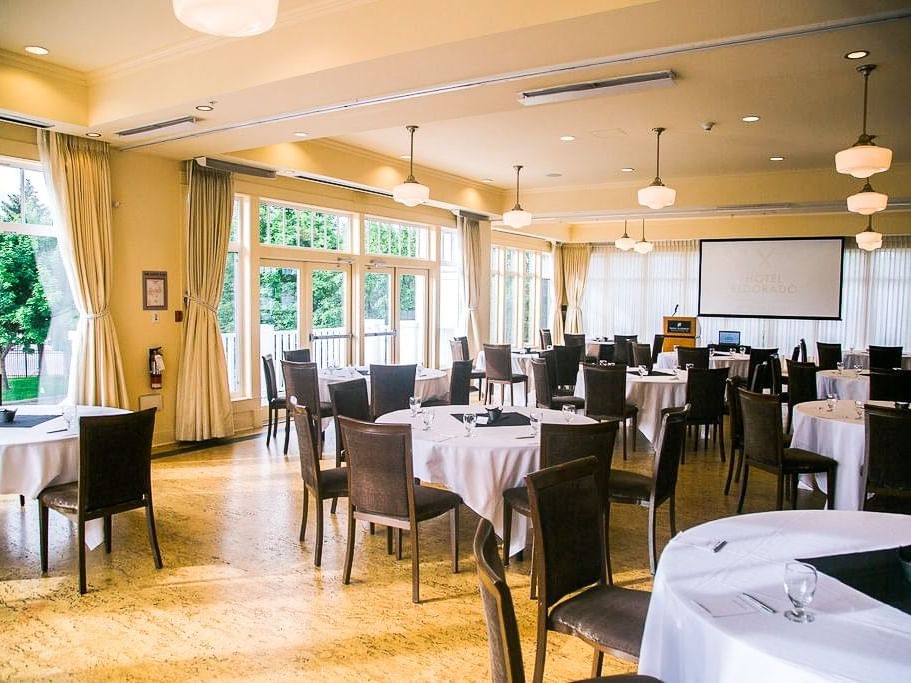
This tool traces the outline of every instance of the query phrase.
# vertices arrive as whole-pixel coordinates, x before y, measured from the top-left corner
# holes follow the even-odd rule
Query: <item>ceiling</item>
[[[906,134],[911,73],[911,8],[897,0],[732,3],[721,0],[584,0],[556,3],[540,0],[466,1],[457,4],[437,0],[282,0],[279,22],[270,33],[247,39],[223,39],[196,33],[174,20],[168,1],[123,3],[117,0],[0,0],[0,60],[82,82],[86,95],[82,111],[48,117],[70,132],[98,131],[116,146],[176,158],[204,155],[244,156],[244,150],[324,139],[398,159],[408,148],[407,123],[419,124],[414,153],[420,168],[431,168],[477,182],[487,178],[508,193],[514,182],[513,164],[524,164],[522,187],[544,191],[648,181],[655,175],[654,126],[663,125],[661,175],[668,185],[679,179],[833,167],[833,153],[853,143],[860,131],[862,79],[844,53],[865,48],[878,66],[870,81],[870,127],[901,163],[911,158],[911,137]],[[531,107],[522,106],[515,95],[521,90],[659,70],[674,70],[674,86]],[[115,131],[190,114],[204,119],[187,128],[124,140]],[[39,97],[29,106],[9,106],[0,94],[0,109],[31,116],[48,116]],[[51,49],[46,58],[23,55],[27,43]],[[215,111],[201,115],[194,106],[215,100]],[[742,123],[745,114],[759,114],[759,123]],[[575,135],[573,142],[560,142],[560,135]]]

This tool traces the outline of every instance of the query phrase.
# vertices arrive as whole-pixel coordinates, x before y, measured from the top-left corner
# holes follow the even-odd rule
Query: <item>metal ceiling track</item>
[[[854,28],[911,18],[911,8],[907,8],[844,19],[819,22],[781,29],[751,33],[714,40],[701,41],[648,50],[637,51],[590,60],[512,72],[383,95],[318,106],[302,110],[245,121],[122,147],[126,151],[177,141],[270,124],[297,120],[313,116],[386,104],[528,79],[633,62],[660,57],[668,57],[731,47],[755,44]]]

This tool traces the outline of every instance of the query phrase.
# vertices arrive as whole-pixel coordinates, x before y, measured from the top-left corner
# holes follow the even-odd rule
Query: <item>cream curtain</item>
[[[229,173],[202,167],[190,160],[186,165],[189,188],[189,202],[187,228],[186,280],[187,315],[184,332],[184,343],[178,377],[176,409],[176,439],[184,441],[195,441],[230,436],[234,429],[225,358],[216,313],[222,291],[233,204],[233,176]]]
[[[553,274],[554,302],[551,325],[551,334],[553,343],[559,345],[564,344],[563,331],[564,333],[562,306],[564,305],[565,297],[563,262],[563,245],[555,245],[553,252]]]
[[[583,333],[582,303],[591,251],[591,244],[565,244],[562,248],[563,276],[567,303],[566,326],[566,332],[579,334]]]
[[[478,314],[478,308],[480,296],[479,285],[479,273],[481,262],[481,242],[479,221],[470,218],[459,217],[459,232],[463,269],[463,279],[465,291],[466,312],[466,327],[470,354],[473,359],[481,349],[480,321]]]
[[[68,401],[81,404],[128,408],[128,398],[115,326],[110,310],[113,262],[110,167],[108,144],[48,131],[40,131],[38,138],[39,150],[55,214],[55,225],[60,228],[59,246],[75,304],[80,314],[69,373]]]

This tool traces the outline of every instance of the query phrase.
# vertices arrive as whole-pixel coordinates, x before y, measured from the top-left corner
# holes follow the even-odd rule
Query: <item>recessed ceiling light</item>
[[[562,141],[566,142],[570,142],[576,140],[575,136],[571,135],[563,135],[558,138]]]
[[[745,122],[749,123],[758,122],[761,118],[757,115],[749,114],[751,115],[746,115],[742,117],[742,121]]]
[[[215,110],[213,109],[215,108],[211,105],[197,105],[195,108],[200,111],[204,111],[206,112]]]
[[[546,174],[546,177],[551,178],[555,178],[562,177],[563,174],[558,172],[552,172]]]
[[[24,49],[27,53],[41,56],[49,54],[49,50],[41,46],[33,45],[25,46]]]
[[[770,161],[777,162],[783,161],[785,158],[782,156],[770,156],[769,159]]]
[[[94,138],[99,138],[103,135],[102,134],[98,132],[90,132],[86,133],[86,136]]]
[[[492,178],[483,178],[482,177],[481,182],[486,183],[490,183],[494,182]]]
[[[855,50],[857,51],[852,51],[845,54],[844,58],[851,60],[862,59],[866,57],[870,54],[868,50]]]
[[[293,134],[298,137],[306,137],[310,134],[309,133],[304,131],[297,131],[293,133]]]
[[[619,169],[624,173],[631,173],[635,171],[636,170],[632,167],[626,167]]]

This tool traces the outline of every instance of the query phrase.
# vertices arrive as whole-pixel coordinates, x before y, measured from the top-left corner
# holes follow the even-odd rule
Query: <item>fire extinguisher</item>
[[[152,389],[162,389],[162,375],[164,368],[164,362],[161,347],[149,348],[149,361],[150,385]]]

